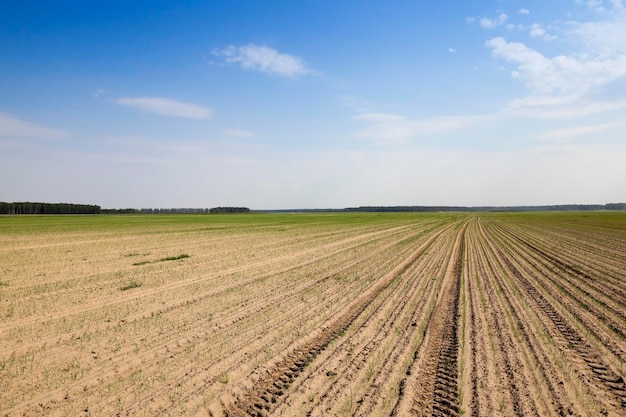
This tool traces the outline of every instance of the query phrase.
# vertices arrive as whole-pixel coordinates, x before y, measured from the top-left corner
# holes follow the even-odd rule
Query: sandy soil
[[[626,408],[626,220],[614,223],[492,215],[454,215],[422,216],[377,222],[217,225],[157,223],[139,227],[76,230],[71,225],[23,233],[17,231],[0,233],[0,416],[68,415],[321,416],[625,416]]]

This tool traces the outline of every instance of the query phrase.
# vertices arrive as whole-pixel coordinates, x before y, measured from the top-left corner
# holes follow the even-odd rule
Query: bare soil
[[[240,223],[231,217],[177,223],[159,215],[122,227],[78,227],[69,220],[43,228],[11,228],[8,217],[0,219],[0,416],[134,416],[139,415],[256,416],[626,416],[626,215],[473,214],[415,215],[338,222],[322,216]]]

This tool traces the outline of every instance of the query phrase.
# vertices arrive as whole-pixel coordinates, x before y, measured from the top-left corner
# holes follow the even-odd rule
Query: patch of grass
[[[125,257],[130,257],[143,256],[147,256],[151,254],[151,252],[140,253],[138,252],[130,252],[123,255]]]
[[[189,258],[191,256],[189,255],[184,253],[177,256],[172,256],[159,259],[159,261],[171,261]]]
[[[366,373],[366,380],[369,382],[374,375],[375,371],[375,369],[372,363],[369,363],[368,366]]]
[[[131,280],[126,284],[120,287],[119,288],[120,291],[124,291],[140,287],[143,285],[143,282],[138,280]]]
[[[191,256],[185,253],[184,253],[179,255],[166,257],[156,260],[151,261],[147,260],[136,262],[131,265],[136,266],[144,265],[157,262],[170,261],[185,259],[190,257]]]
[[[0,287],[4,286],[8,286],[11,284],[7,281],[0,281]]]
[[[219,375],[218,380],[220,383],[224,384],[228,384],[229,380],[229,375],[226,371]]]

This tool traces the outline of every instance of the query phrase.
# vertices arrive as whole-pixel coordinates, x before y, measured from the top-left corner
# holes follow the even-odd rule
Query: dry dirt
[[[76,228],[71,219],[28,231],[7,227],[10,217],[0,218],[0,415],[5,416],[189,416],[626,416],[626,215],[605,218],[592,215],[419,214],[358,217],[360,221],[337,221],[336,215],[239,222],[230,217],[176,223],[163,216],[150,217],[139,225]]]

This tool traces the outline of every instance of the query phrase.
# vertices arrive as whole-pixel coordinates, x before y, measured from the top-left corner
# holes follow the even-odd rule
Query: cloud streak
[[[15,117],[8,113],[0,111],[0,138],[32,138],[39,139],[54,140],[66,138],[69,134],[67,132],[57,129],[47,127],[28,122]]]
[[[284,53],[281,53],[274,49],[264,46],[252,44],[248,44],[243,46],[229,46],[223,49],[213,51],[213,55],[221,58],[226,62],[232,64],[238,64],[245,69],[285,77],[293,77],[311,73],[305,62],[299,57]]]
[[[210,119],[213,114],[211,109],[197,104],[182,102],[164,98],[156,97],[141,97],[133,98],[124,97],[115,99],[115,102],[120,105],[137,109],[147,112],[166,116],[195,119]]]
[[[539,136],[539,139],[547,140],[551,140],[559,142],[567,142],[579,136],[584,136],[601,133],[611,129],[619,127],[620,125],[616,123],[605,123],[603,124],[571,127],[553,130],[545,132]]]
[[[476,115],[466,116],[446,116],[424,119],[411,119],[401,115],[385,113],[365,113],[351,117],[352,119],[366,122],[367,126],[355,135],[358,138],[380,144],[404,144],[408,143],[413,139],[421,136],[436,135],[464,128],[472,125],[480,121],[488,119],[489,116]]]
[[[252,132],[247,130],[241,129],[225,129],[223,132],[226,136],[234,138],[252,138],[256,135]]]
[[[580,21],[556,21],[546,26],[536,23],[527,26],[529,38],[549,41],[558,38],[577,47],[568,53],[550,56],[536,47],[531,47],[522,42],[513,42],[498,36],[487,41],[485,45],[491,49],[493,58],[508,63],[512,78],[523,81],[528,90],[529,96],[511,101],[508,109],[519,115],[552,119],[572,118],[586,115],[603,113],[624,108],[625,101],[616,93],[626,80],[626,14],[621,1],[603,1],[594,0],[585,2],[587,7],[598,12],[596,20]],[[547,33],[547,27],[551,33]]]

